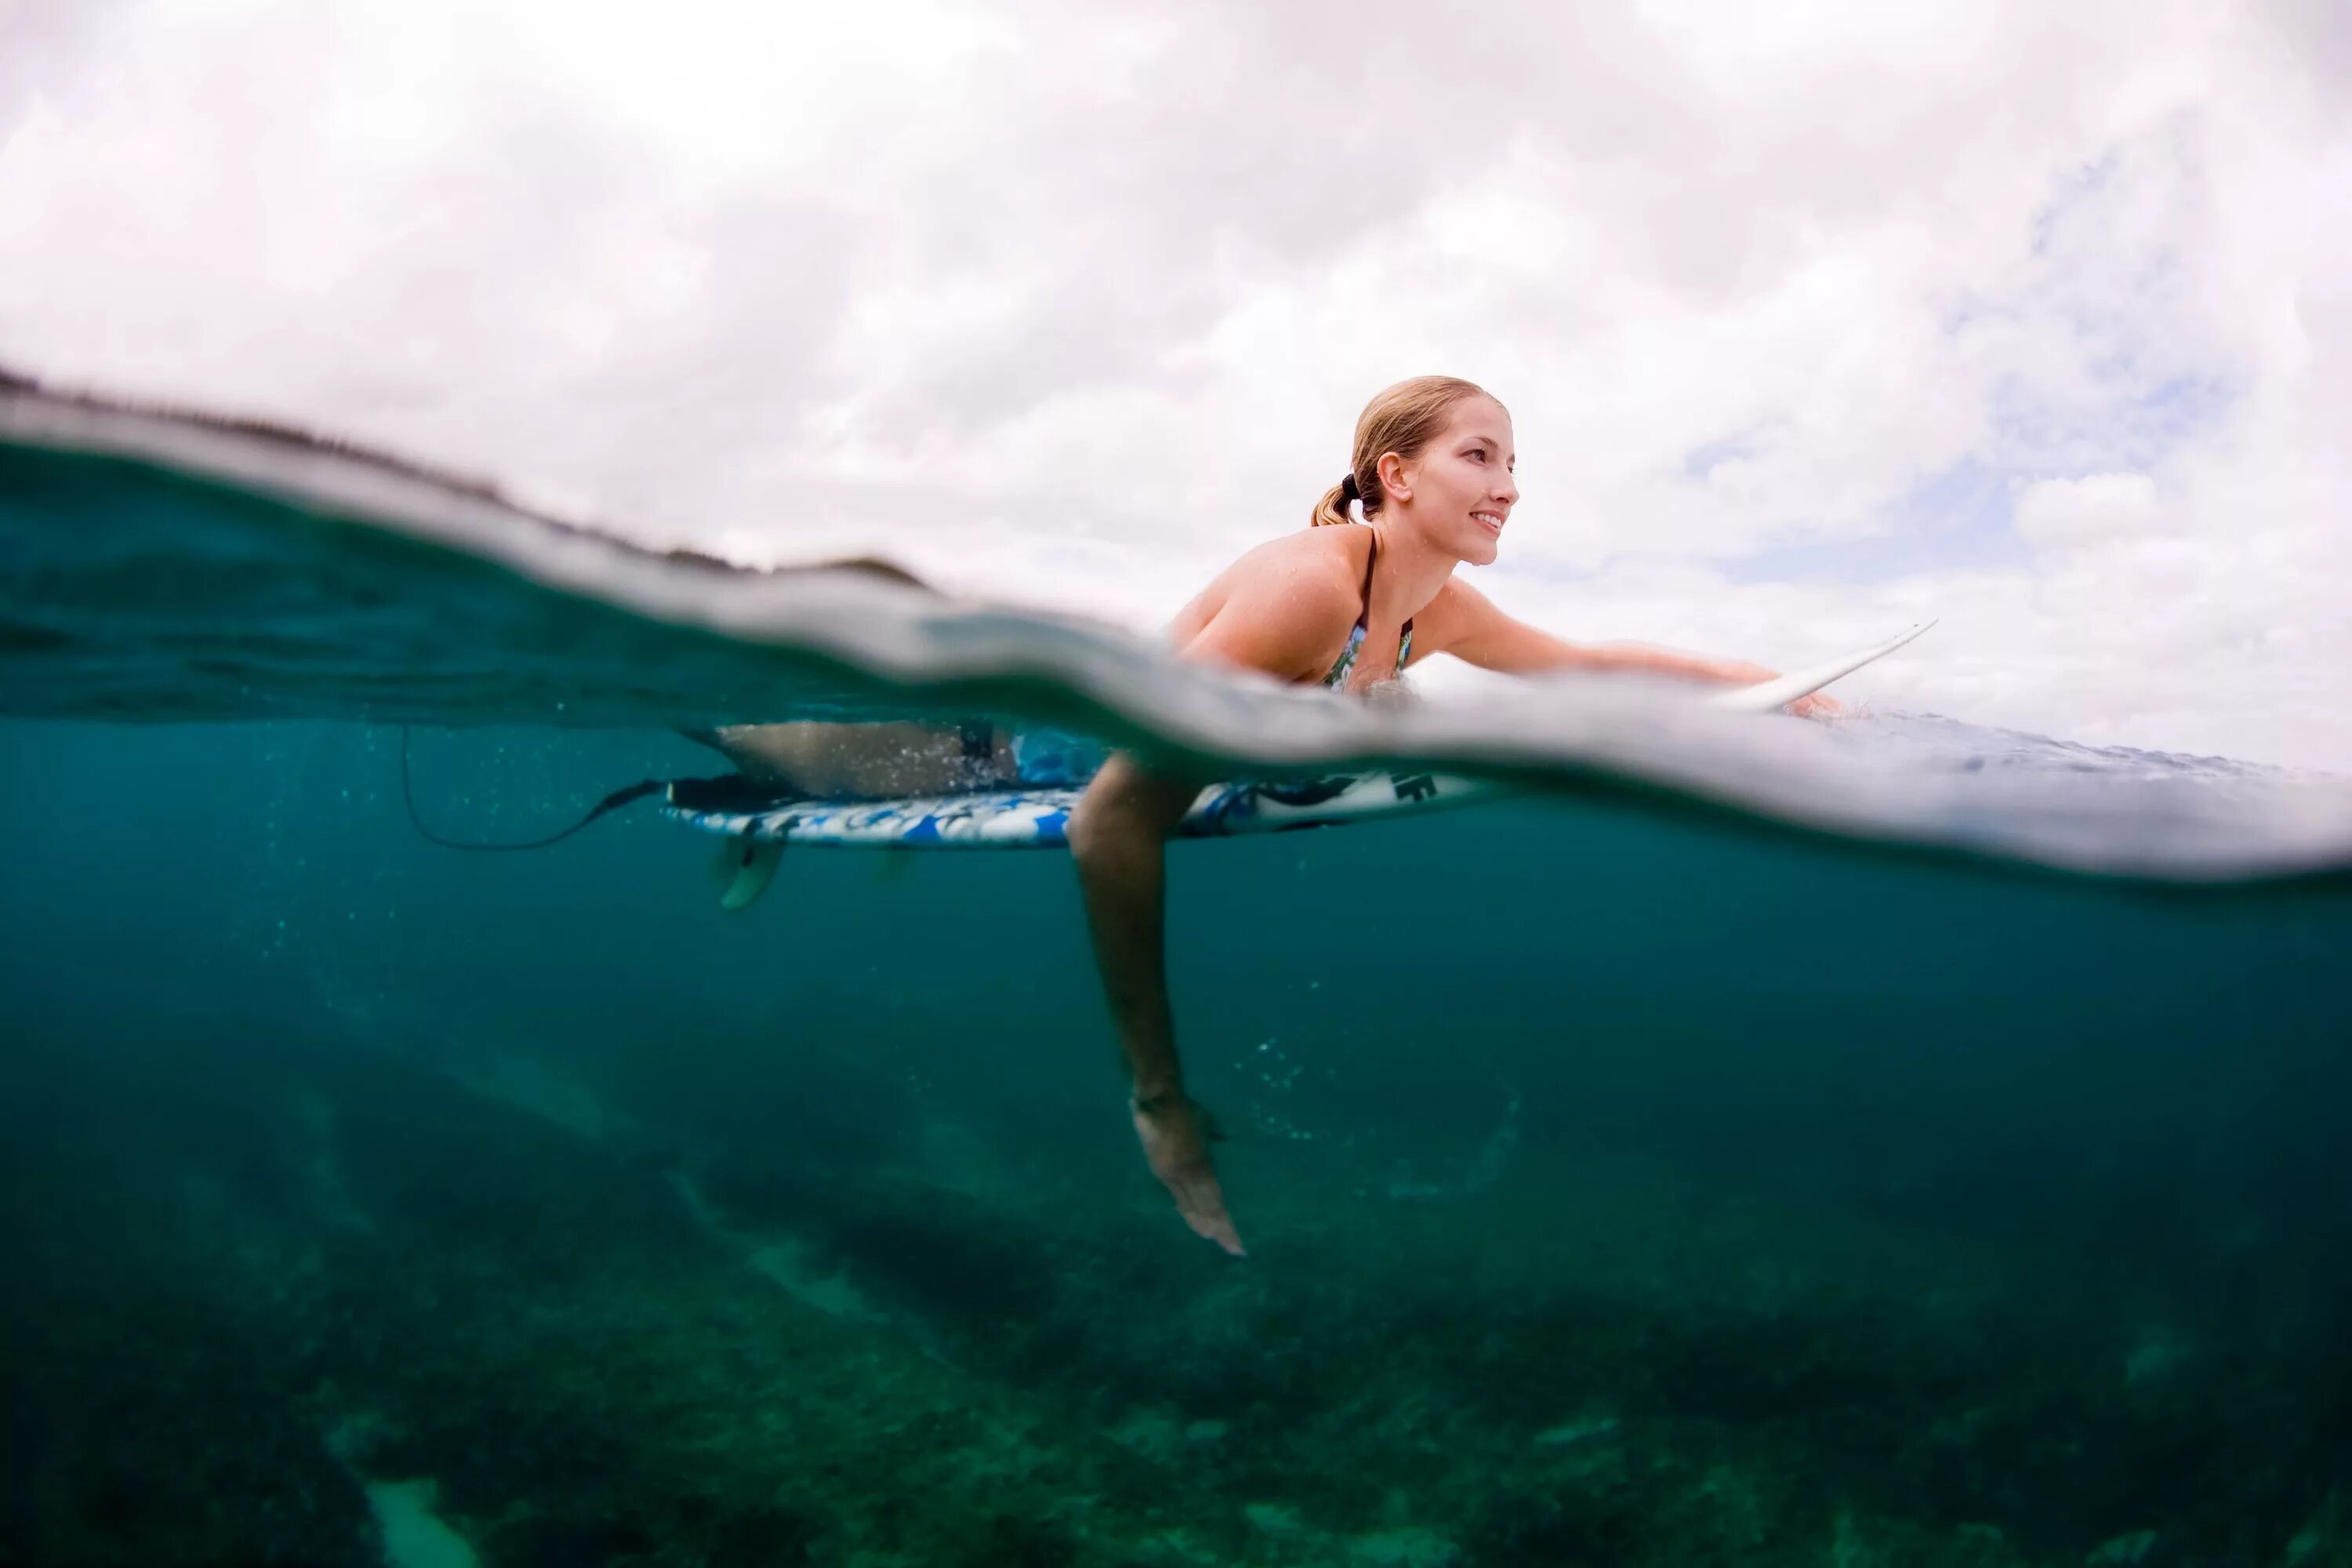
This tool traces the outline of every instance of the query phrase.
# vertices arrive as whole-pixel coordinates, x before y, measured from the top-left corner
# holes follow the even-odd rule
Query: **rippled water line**
[[[729,572],[666,558],[518,506],[486,487],[289,433],[0,386],[0,441],[28,448],[112,458],[425,543],[569,595],[747,645],[783,649],[911,690],[948,695],[982,686],[1091,715],[1112,739],[1172,750],[1209,771],[1317,769],[1373,759],[1483,773],[1537,788],[1658,790],[1845,836],[2026,859],[2075,870],[2187,880],[2320,873],[2352,865],[2352,790],[2284,786],[2253,805],[2195,787],[2120,792],[2112,779],[2080,789],[1921,768],[1821,728],[1714,712],[1686,689],[1584,679],[1550,679],[1448,703],[1356,703],[1175,660],[1161,644],[1068,616],[958,603],[855,572],[813,568],[762,574]]]

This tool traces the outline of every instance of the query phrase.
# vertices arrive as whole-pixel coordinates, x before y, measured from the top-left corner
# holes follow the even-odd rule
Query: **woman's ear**
[[[1399,502],[1410,502],[1412,497],[1410,477],[1403,459],[1394,453],[1384,453],[1378,461],[1377,471],[1384,494],[1388,500]]]

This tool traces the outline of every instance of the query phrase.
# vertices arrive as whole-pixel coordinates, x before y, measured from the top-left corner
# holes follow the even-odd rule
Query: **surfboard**
[[[670,784],[663,812],[691,827],[737,839],[835,847],[892,848],[1050,848],[1066,847],[1068,818],[1084,792],[1082,786],[974,791],[944,795],[865,801],[794,800],[755,810],[729,810],[698,804],[693,780]],[[1328,826],[1459,805],[1491,794],[1498,787],[1484,781],[1415,770],[1389,770],[1277,781],[1223,783],[1204,789],[1176,830],[1181,837],[1215,837]]]
[[[662,811],[688,826],[729,838],[734,874],[725,902],[735,908],[757,896],[783,846],[900,850],[1066,847],[1068,822],[1085,787],[1011,788],[883,800],[791,799],[764,803],[745,800],[745,781],[675,781],[667,787]],[[1276,781],[1226,782],[1204,788],[1176,829],[1181,837],[1211,838],[1337,826],[1459,806],[1502,793],[1505,786],[1485,780],[1408,768],[1390,768]],[[1856,653],[1710,700],[1717,706],[1758,713],[1776,710],[1911,642],[1935,624],[1930,620]]]
[[[1769,713],[1819,690],[1840,679],[1909,644],[1938,624],[1937,618],[1918,623],[1879,644],[1762,683],[1713,694],[1707,700],[1711,706],[1737,711]]]

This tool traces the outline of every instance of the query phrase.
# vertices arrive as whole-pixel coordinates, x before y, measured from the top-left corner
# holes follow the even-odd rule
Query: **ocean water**
[[[1886,715],[1832,728],[1707,713],[1657,691],[1547,685],[1470,702],[1366,707],[1220,680],[1081,622],[942,604],[837,572],[757,577],[630,552],[428,476],[277,436],[0,390],[0,1564],[2326,1564],[2352,1561],[2352,801],[2340,783]],[[541,852],[459,855],[421,838],[403,801],[404,731],[419,818],[448,837],[531,838],[635,779],[719,771],[675,729],[729,721],[977,714],[1076,725],[1208,771],[1249,774],[1375,758],[1496,775],[1516,793],[1452,813],[1171,848],[1171,963],[1192,1087],[1227,1130],[1219,1166],[1251,1257],[1233,1262],[1187,1235],[1136,1152],[1069,864],[1060,854],[791,851],[763,900],[722,911],[710,841],[635,805]]]

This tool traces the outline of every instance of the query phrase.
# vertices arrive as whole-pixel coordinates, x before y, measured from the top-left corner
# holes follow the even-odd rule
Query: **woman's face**
[[[1485,564],[1496,560],[1501,533],[1518,496],[1513,472],[1516,458],[1510,418],[1500,405],[1485,397],[1469,397],[1455,405],[1450,426],[1412,462],[1402,465],[1399,478],[1411,489],[1410,515],[1429,540],[1468,564]]]

